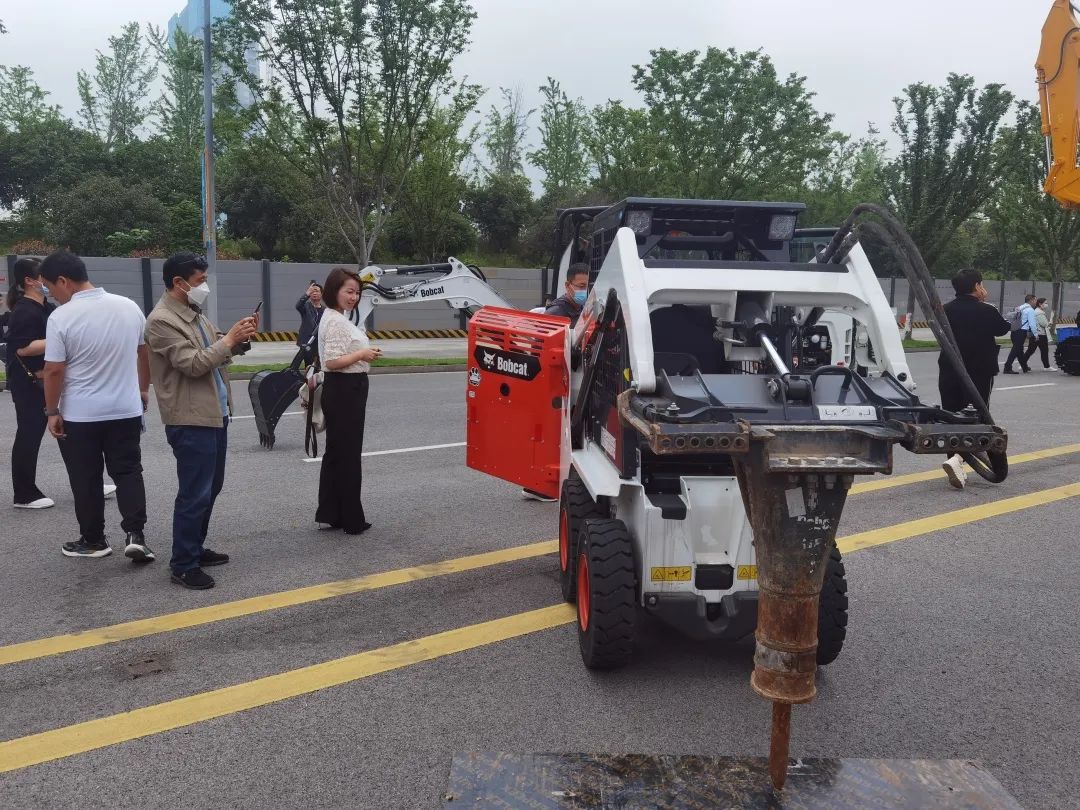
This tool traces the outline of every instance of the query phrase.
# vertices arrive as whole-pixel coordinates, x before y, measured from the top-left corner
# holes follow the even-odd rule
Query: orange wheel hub
[[[577,608],[579,625],[582,632],[588,632],[590,609],[590,592],[588,562],[585,554],[580,554],[578,561],[577,588]]]

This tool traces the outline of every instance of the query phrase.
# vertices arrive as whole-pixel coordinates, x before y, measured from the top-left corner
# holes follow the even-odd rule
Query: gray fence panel
[[[106,290],[111,293],[131,298],[143,309],[143,285],[141,267],[141,260],[128,258],[88,257],[84,259],[91,283]]]

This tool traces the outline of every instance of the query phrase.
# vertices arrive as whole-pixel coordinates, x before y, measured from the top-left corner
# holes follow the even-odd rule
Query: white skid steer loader
[[[606,668],[625,664],[631,655],[636,617],[643,610],[694,638],[735,640],[758,627],[761,549],[748,510],[747,467],[754,444],[767,445],[766,472],[790,479],[784,496],[787,515],[814,529],[822,557],[815,575],[822,584],[814,660],[832,662],[844,643],[847,621],[846,574],[833,540],[843,498],[830,514],[817,514],[825,490],[844,494],[854,474],[891,473],[893,442],[919,452],[1005,453],[1005,432],[973,414],[953,414],[920,404],[892,314],[871,265],[854,236],[839,232],[829,261],[792,262],[790,251],[800,204],[630,198],[607,208],[572,209],[561,216],[553,289],[571,262],[587,262],[592,270],[590,294],[575,328],[567,335],[553,327],[566,319],[484,308],[470,325],[469,465],[522,485],[560,495],[559,560],[563,597],[577,604],[580,649],[586,667]]]

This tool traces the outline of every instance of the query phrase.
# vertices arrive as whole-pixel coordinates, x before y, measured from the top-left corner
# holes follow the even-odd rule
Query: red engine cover
[[[569,342],[569,319],[489,306],[478,311],[469,321],[467,393],[467,466],[551,497],[558,497],[561,480],[561,443],[569,384],[567,357]]]

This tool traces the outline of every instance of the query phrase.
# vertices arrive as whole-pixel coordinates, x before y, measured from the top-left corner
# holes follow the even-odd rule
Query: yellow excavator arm
[[[1042,121],[1042,131],[1046,139],[1049,170],[1044,185],[1045,192],[1069,208],[1080,208],[1080,83],[1080,25],[1070,0],[1055,0],[1042,30],[1041,44],[1036,66]]]

